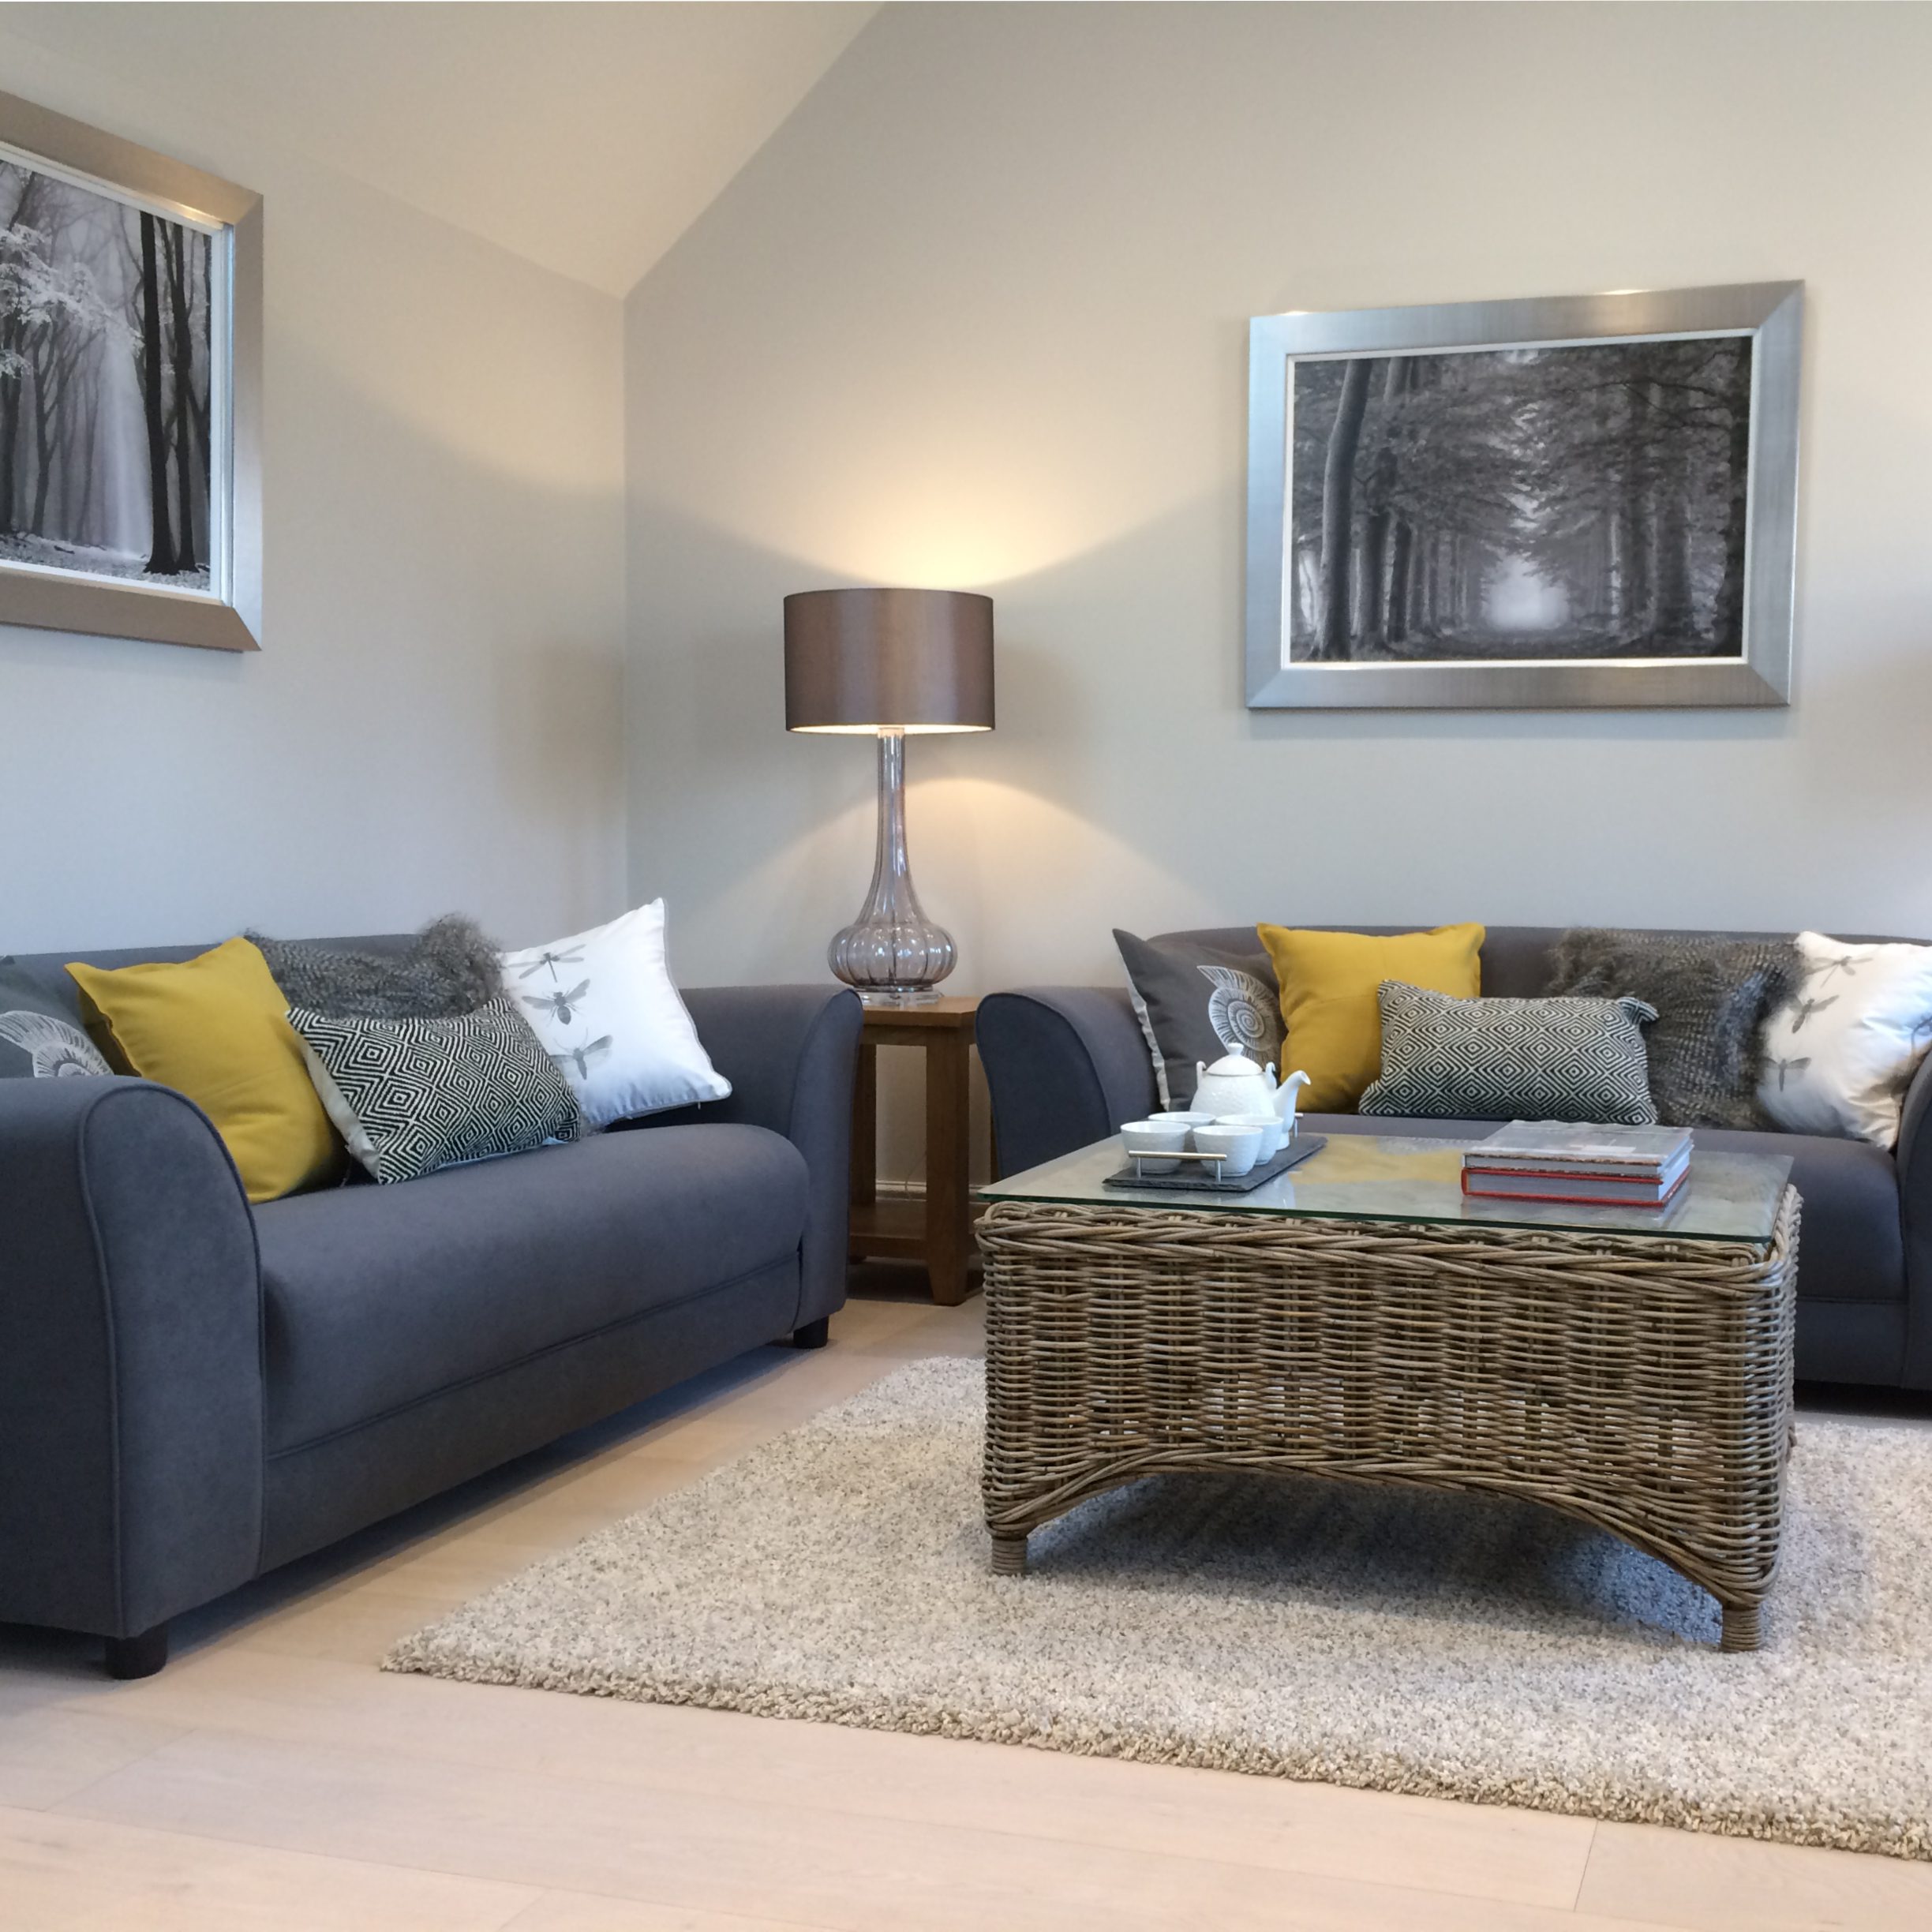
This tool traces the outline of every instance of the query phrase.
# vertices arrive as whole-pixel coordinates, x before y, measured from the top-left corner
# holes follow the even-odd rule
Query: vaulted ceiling
[[[636,283],[769,137],[878,9],[874,4],[684,4],[660,0],[442,4],[155,4],[0,6],[0,25],[51,51],[193,102],[212,117],[253,129],[564,275],[620,295]]]

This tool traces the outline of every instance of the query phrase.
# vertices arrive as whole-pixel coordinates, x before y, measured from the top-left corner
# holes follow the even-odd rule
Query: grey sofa
[[[1711,1149],[1773,1151],[1793,1158],[1792,1180],[1803,1199],[1797,1339],[1797,1371],[1801,1378],[1932,1390],[1932,1058],[1910,1088],[1895,1153],[1855,1140],[1698,1129],[1698,1144]],[[1105,1136],[1158,1104],[1148,1051],[1124,985],[1121,987],[1040,987],[995,994],[980,1003],[976,1038],[987,1077],[1001,1170],[1009,1175]],[[1482,991],[1496,995],[1537,996],[1547,988],[1558,928],[1490,927],[1481,955]],[[1308,1127],[1321,1133],[1396,1133],[1453,1137],[1488,1133],[1493,1123],[1309,1114]],[[1267,963],[1251,927],[1166,935],[1253,954],[1264,974]]]
[[[788,1336],[814,1346],[844,1298],[851,1096],[862,1009],[852,993],[813,986],[695,990],[685,996],[707,1051],[734,1087],[731,1098],[586,1139],[387,1187],[354,1184],[249,1208],[224,1146],[202,1113],[176,1091],[137,1079],[0,1079],[0,1620],[103,1634],[116,1675],[145,1675],[166,1661],[167,1620],[279,1565],[750,1348]],[[102,966],[193,956],[189,948],[86,955]],[[36,974],[57,975],[67,954],[21,960]]]

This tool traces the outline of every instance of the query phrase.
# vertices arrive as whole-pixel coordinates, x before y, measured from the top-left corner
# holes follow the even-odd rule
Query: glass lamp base
[[[895,732],[879,737],[879,812],[874,871],[868,897],[857,919],[835,935],[828,949],[828,962],[835,976],[855,989],[868,1007],[919,1007],[938,1000],[938,983],[953,972],[957,952],[951,936],[924,915],[912,885],[905,849],[903,781],[903,737]]]
[[[864,1005],[871,1008],[908,1008],[935,1004],[942,996],[937,987],[873,987],[856,988]]]

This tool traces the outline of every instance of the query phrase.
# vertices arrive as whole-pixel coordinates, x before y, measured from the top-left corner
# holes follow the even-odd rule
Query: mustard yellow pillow
[[[1290,929],[1263,923],[1256,930],[1275,969],[1286,1038],[1282,1048],[1282,1072],[1304,1069],[1312,1078],[1299,1103],[1306,1111],[1351,1111],[1380,1071],[1381,1041],[1377,987],[1385,980],[1395,980],[1458,998],[1475,998],[1480,992],[1479,950],[1486,934],[1481,924],[1458,924],[1428,931],[1388,936]]]
[[[250,1202],[265,1202],[338,1177],[344,1151],[308,1074],[299,1039],[286,1020],[286,1003],[258,948],[238,937],[185,963],[144,963],[110,971],[73,963],[66,968],[81,989],[84,1017],[98,1044],[116,1067],[174,1088],[196,1103],[211,1118],[235,1161]]]

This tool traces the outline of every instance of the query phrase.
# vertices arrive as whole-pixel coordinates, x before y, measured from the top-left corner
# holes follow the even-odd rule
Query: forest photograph
[[[1376,663],[1736,657],[1742,655],[1751,422],[1752,343],[1747,334],[1402,354],[1298,358],[1293,362],[1288,651],[1292,662]]]
[[[0,155],[0,564],[203,590],[212,584],[213,246],[206,232]]]

